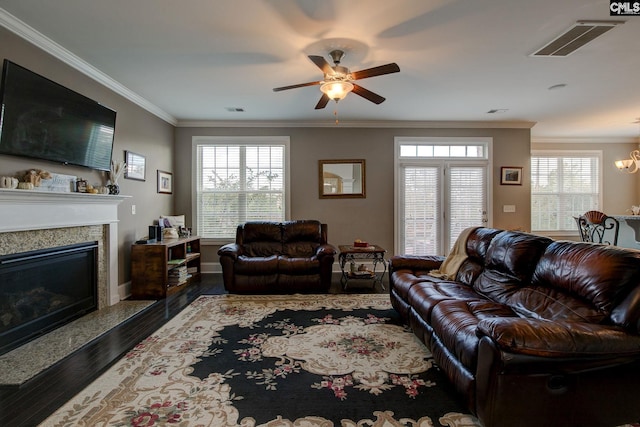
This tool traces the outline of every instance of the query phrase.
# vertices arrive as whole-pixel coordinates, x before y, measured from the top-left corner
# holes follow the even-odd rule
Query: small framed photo
[[[158,170],[157,173],[157,192],[159,193],[172,194],[172,189],[173,185],[172,180],[172,173],[164,171]]]
[[[523,167],[501,167],[501,185],[522,185],[522,173]]]
[[[126,165],[124,177],[127,179],[137,180],[141,181],[145,181],[146,160],[144,156],[130,151],[125,151],[125,159]]]

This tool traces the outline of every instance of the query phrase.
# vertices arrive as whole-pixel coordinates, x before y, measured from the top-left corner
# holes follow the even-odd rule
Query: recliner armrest
[[[514,318],[494,318],[481,320],[478,325],[477,332],[478,337],[486,336],[492,339],[499,349],[509,352],[544,357],[600,357],[623,356],[640,356],[640,336],[629,333],[621,327],[607,325],[557,320],[550,321],[538,319]]]
[[[242,255],[242,246],[235,243],[226,244],[219,248],[218,252],[217,252],[220,257],[226,256],[230,257],[235,261],[238,257],[238,256]]]
[[[316,250],[316,252],[315,256],[319,258],[321,257],[330,256],[334,256],[337,252],[336,248],[332,245],[328,244],[320,244]]]
[[[389,259],[389,271],[391,272],[402,269],[417,270],[426,271],[438,269],[445,259],[445,256],[431,255],[427,256],[407,255],[403,255],[399,256],[394,256]]]

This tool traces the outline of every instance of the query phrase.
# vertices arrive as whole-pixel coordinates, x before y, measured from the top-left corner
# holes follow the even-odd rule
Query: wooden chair
[[[591,210],[593,211],[588,211],[584,214],[574,218],[576,221],[580,235],[582,241],[596,243],[617,245],[619,229],[619,224],[618,220],[612,217],[608,216],[602,212]],[[605,234],[607,237],[611,236],[613,241],[605,240]]]

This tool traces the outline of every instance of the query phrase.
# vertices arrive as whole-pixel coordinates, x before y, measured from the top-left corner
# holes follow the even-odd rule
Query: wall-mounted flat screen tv
[[[41,159],[64,164],[83,166],[93,169],[106,171],[110,169],[115,126],[116,112],[93,100],[5,59],[3,64],[2,85],[0,89],[1,103],[0,130],[0,154],[20,156]]]

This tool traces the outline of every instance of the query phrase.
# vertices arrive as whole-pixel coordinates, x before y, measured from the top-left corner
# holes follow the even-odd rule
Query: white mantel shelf
[[[71,227],[102,225],[106,226],[105,246],[107,269],[107,300],[109,305],[116,304],[120,299],[118,289],[118,205],[123,201],[132,196],[48,192],[34,190],[0,189],[0,233],[5,233]]]
[[[94,225],[114,223],[118,221],[117,206],[124,200],[130,197],[121,195],[106,195],[79,193],[68,193],[46,192],[34,190],[0,189],[0,232],[7,232],[66,227]]]

